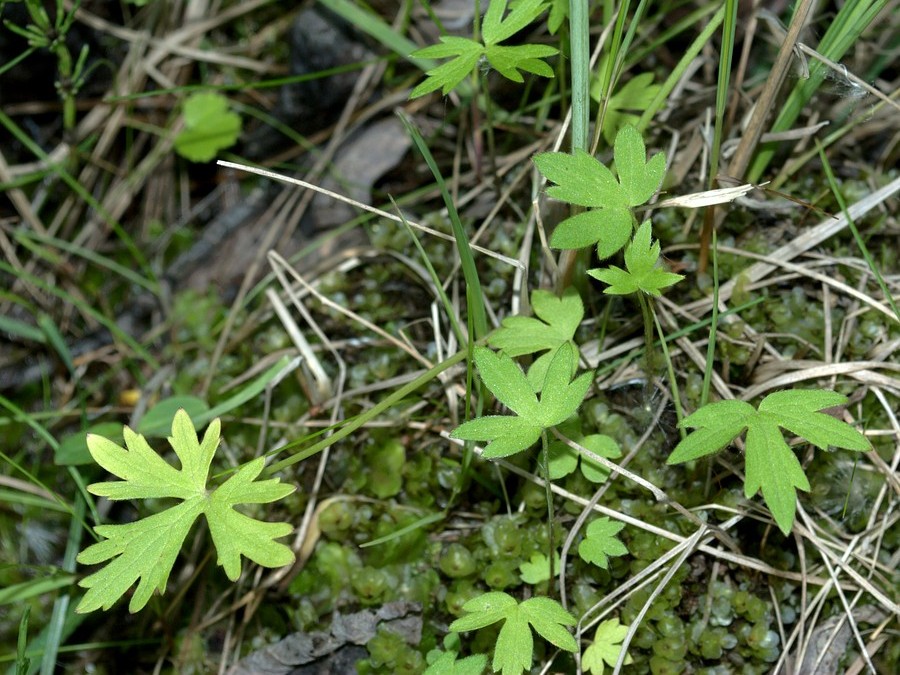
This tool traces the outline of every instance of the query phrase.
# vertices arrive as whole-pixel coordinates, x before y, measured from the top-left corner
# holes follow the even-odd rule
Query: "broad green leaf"
[[[450,434],[451,438],[475,441],[490,441],[483,451],[483,456],[488,459],[495,459],[509,456],[525,450],[532,446],[540,437],[542,429],[522,417],[504,416],[484,416],[467,422],[461,425]]]
[[[606,666],[615,667],[622,649],[622,644],[629,630],[628,626],[620,625],[618,617],[601,622],[595,632],[594,641],[587,648],[582,656],[582,665],[585,671],[595,675],[603,675]],[[633,658],[627,654],[623,663],[627,665],[633,663]]]
[[[174,148],[178,154],[193,162],[207,162],[213,159],[218,151],[231,146],[236,142],[241,131],[241,119],[239,115],[229,110],[228,100],[224,96],[214,93],[200,93],[191,95],[185,102],[183,106],[184,128],[174,139]]]
[[[548,78],[554,78],[554,71],[542,58],[557,54],[557,49],[544,45],[498,46],[492,45],[487,47],[485,54],[491,65],[502,75],[512,81],[521,83],[525,80],[518,71],[520,70]]]
[[[847,404],[846,397],[833,391],[815,390],[790,390],[771,393],[759,405],[760,412],[768,412],[772,414],[780,426],[805,439],[820,449],[827,450],[829,446],[858,451],[866,451],[871,449],[871,445],[864,435],[849,425],[825,413],[817,412],[823,409]]]
[[[142,436],[125,427],[123,434],[127,450],[100,436],[90,435],[87,441],[92,456],[98,464],[123,480],[89,485],[88,490],[93,494],[113,499],[180,498],[182,503],[149,517],[123,525],[98,525],[94,531],[105,540],[85,548],[76,559],[82,564],[109,563],[78,583],[88,590],[76,609],[80,613],[109,608],[138,580],[138,586],[129,604],[129,611],[136,612],[145,606],[154,591],[164,592],[174,562],[196,518],[201,514],[206,515],[219,563],[233,582],[240,575],[241,555],[265,567],[280,567],[294,562],[294,554],[290,548],[273,540],[288,535],[293,529],[289,523],[269,523],[253,519],[234,510],[236,505],[268,503],[282,498],[294,490],[293,486],[281,484],[278,479],[255,481],[264,466],[264,458],[259,458],[243,466],[219,487],[209,491],[206,485],[211,462],[219,442],[220,424],[218,418],[211,423],[200,442],[188,414],[180,409],[173,419],[170,443],[183,468],[177,470],[155,453]]]
[[[534,646],[532,633],[529,627],[527,617],[521,612],[519,607],[512,607],[497,637],[492,664],[492,670],[507,675],[518,675],[524,671],[530,670]]]
[[[745,467],[745,497],[750,498],[760,491],[779,527],[785,535],[789,534],[793,523],[796,509],[796,488],[809,492],[810,486],[801,466],[794,453],[786,444],[777,425],[760,417],[747,429]]]
[[[628,550],[616,535],[624,528],[624,523],[613,521],[606,517],[601,517],[591,521],[586,530],[585,537],[579,545],[578,552],[581,558],[587,562],[594,564],[604,569],[608,569],[608,558],[627,554]]]
[[[503,457],[526,449],[540,438],[541,431],[565,421],[578,409],[593,379],[593,372],[587,372],[570,381],[577,362],[574,348],[566,341],[556,349],[548,367],[539,402],[524,374],[508,355],[491,352],[488,348],[476,347],[475,362],[484,383],[493,394],[519,416],[488,416],[469,421],[461,425],[450,434],[451,438],[478,441],[491,441],[482,454],[487,458]]]
[[[531,302],[535,317],[518,316],[508,317],[503,320],[501,326],[488,339],[489,344],[512,357],[558,348],[564,342],[571,341],[584,316],[584,307],[578,292],[572,287],[568,287],[561,298],[547,290],[536,290],[532,293]]]
[[[483,654],[474,654],[459,660],[457,651],[443,651],[433,650],[439,654],[433,658],[430,652],[428,658],[430,666],[425,670],[423,675],[482,675],[487,665],[487,656]]]
[[[503,18],[507,5],[507,0],[493,0],[489,4],[482,23],[482,33],[486,45],[493,45],[508,39],[536,20],[546,8],[546,0],[522,0],[516,3],[514,8]]]
[[[625,207],[612,207],[588,210],[565,219],[556,226],[550,238],[550,246],[560,249],[577,249],[597,243],[597,256],[602,260],[611,256],[627,244],[633,232],[633,217],[630,210]]]
[[[834,446],[863,452],[871,447],[864,435],[845,423],[819,411],[846,402],[845,397],[833,391],[778,391],[765,397],[757,410],[747,403],[740,401],[722,401],[705,406],[683,420],[680,426],[696,429],[677,445],[667,461],[671,464],[683,462],[716,452],[746,431],[745,456],[745,494],[749,499],[760,490],[778,526],[786,535],[791,531],[796,511],[796,489],[807,491],[811,488],[802,468],[793,451],[784,440],[780,428],[790,430],[820,448]]]
[[[547,193],[550,197],[576,205],[595,208],[624,208],[628,206],[627,198],[617,180],[609,169],[585,151],[578,149],[572,154],[557,152],[542,153],[535,156],[533,161],[541,173],[550,181],[558,185],[547,188]]]
[[[535,417],[539,414],[539,406],[537,397],[528,384],[524,373],[511,357],[505,354],[496,352],[484,347],[476,347],[474,357],[477,368],[483,382],[498,400],[514,412],[522,416]]]
[[[574,617],[560,605],[557,601],[547,597],[537,596],[527,599],[519,605],[520,611],[527,617],[528,621],[539,635],[557,647],[574,653],[578,648],[574,638],[564,626],[574,626],[577,622]]]
[[[484,52],[484,46],[477,42],[466,38],[453,36],[442,36],[440,45],[434,45],[415,51],[411,56],[418,58],[453,58],[450,61],[427,71],[425,80],[413,89],[410,95],[411,100],[440,89],[445,96],[469,75]]]
[[[549,475],[552,480],[556,480],[570,474],[577,468],[578,462],[578,453],[562,441],[557,440],[549,443],[548,447],[549,469]]]
[[[622,456],[622,452],[617,442],[611,436],[600,434],[591,434],[580,440],[578,444],[596,454],[607,459],[615,459]],[[580,460],[582,473],[586,479],[594,483],[602,483],[607,479],[610,473],[609,469],[586,455],[582,455]]]
[[[533,652],[533,639],[529,625],[546,640],[560,648],[572,652],[577,651],[578,647],[573,637],[564,626],[575,625],[576,619],[559,605],[557,601],[543,597],[533,597],[519,604],[512,596],[502,592],[490,592],[469,601],[462,606],[468,614],[453,622],[449,627],[451,631],[460,632],[479,629],[500,621],[504,621],[496,642],[492,667],[495,672],[502,671],[503,675],[518,675],[531,667]]]
[[[450,625],[449,630],[456,632],[463,632],[480,629],[505,618],[517,604],[515,599],[507,593],[496,591],[482,594],[464,603],[463,610],[468,614],[456,620]]]
[[[641,133],[634,127],[626,124],[616,135],[614,147],[615,164],[621,186],[629,206],[638,206],[645,203],[657,192],[665,175],[666,163],[663,153],[657,153],[647,162],[646,150]]]
[[[519,567],[521,580],[526,583],[534,585],[550,579],[550,566],[548,556],[540,553],[533,553],[528,562],[523,562]],[[558,576],[560,568],[561,560],[558,552],[554,554],[554,574]]]
[[[660,242],[651,242],[651,228],[650,221],[645,221],[640,227],[625,251],[625,260],[627,271],[615,266],[603,269],[588,270],[588,274],[608,285],[604,294],[625,295],[641,291],[655,297],[659,297],[662,289],[672,285],[683,279],[683,275],[667,272],[657,266],[660,255]]]

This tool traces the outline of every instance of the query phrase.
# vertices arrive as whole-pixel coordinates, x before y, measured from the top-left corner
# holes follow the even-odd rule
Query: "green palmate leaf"
[[[243,466],[219,487],[209,492],[206,486],[210,465],[219,442],[220,424],[218,418],[212,422],[200,442],[186,412],[180,409],[173,418],[170,443],[181,464],[180,470],[174,468],[153,451],[142,436],[125,427],[123,436],[127,450],[100,436],[90,435],[87,442],[92,456],[99,465],[124,480],[89,485],[90,493],[112,499],[177,498],[183,501],[165,511],[125,525],[98,525],[94,531],[106,539],[89,547],[77,556],[78,563],[89,565],[110,561],[104,568],[83,579],[78,585],[89,589],[75,611],[81,613],[110,608],[139,579],[138,586],[129,604],[129,610],[134,613],[144,607],[155,589],[164,592],[169,575],[183,543],[197,517],[205,513],[220,564],[231,581],[240,576],[241,555],[265,567],[279,567],[294,562],[294,555],[290,548],[273,540],[288,535],[294,529],[287,523],[269,523],[253,519],[234,510],[235,505],[267,503],[283,498],[295,489],[274,479],[255,481],[264,467],[264,458],[259,458]]]
[[[495,0],[490,3],[482,23],[483,44],[466,38],[450,36],[440,37],[442,44],[430,46],[416,51],[411,56],[419,58],[452,58],[449,62],[426,72],[426,80],[412,90],[409,98],[415,98],[440,89],[445,96],[468,76],[476,66],[482,56],[503,76],[515,82],[522,82],[523,78],[519,70],[550,78],[554,76],[552,68],[541,59],[557,54],[558,50],[547,45],[502,46],[498,44],[512,36],[534,21],[546,8],[546,0],[526,0],[517,3],[504,20],[507,4],[507,0]]]
[[[556,479],[566,476],[575,470],[580,458],[582,475],[588,480],[595,483],[600,483],[606,480],[611,471],[586,455],[583,456],[564,442],[556,440],[548,446],[550,474],[551,479]],[[622,456],[622,452],[615,440],[609,436],[598,434],[592,434],[585,437],[573,439],[580,445],[598,455],[608,459],[614,459]]]
[[[544,45],[533,45],[507,46],[491,45],[486,48],[485,53],[489,63],[502,75],[512,81],[520,83],[525,81],[519,70],[548,78],[554,77],[554,70],[542,59],[557,54],[557,49]]]
[[[746,465],[745,494],[749,499],[760,490],[779,528],[786,534],[790,532],[796,512],[796,489],[808,491],[810,487],[799,461],[784,440],[780,428],[787,429],[823,450],[831,446],[863,452],[871,447],[864,435],[849,425],[819,411],[846,403],[846,398],[836,392],[792,390],[772,393],[764,398],[757,410],[744,401],[721,401],[705,406],[683,420],[680,426],[695,429],[677,445],[668,460],[669,464],[685,462],[716,452],[746,431],[745,458]]]
[[[424,675],[482,675],[487,664],[487,656],[483,654],[478,654],[459,659],[457,651],[444,651],[428,657],[431,665],[424,671]]]
[[[581,404],[592,380],[592,372],[584,373],[571,382],[576,363],[575,348],[565,342],[555,350],[549,365],[539,401],[523,372],[508,355],[495,353],[484,347],[475,347],[475,362],[485,386],[505,405],[519,416],[486,416],[464,423],[451,433],[451,438],[476,441],[491,441],[484,449],[483,456],[487,458],[504,457],[525,450],[538,440],[543,430],[561,423],[573,414]]]
[[[508,14],[504,20],[503,16],[507,7],[507,0],[497,0],[490,2],[482,23],[482,33],[486,45],[493,45],[508,39],[533,22],[541,15],[546,8],[546,0],[520,0]]]
[[[580,297],[574,288],[568,287],[561,298],[546,290],[536,290],[532,293],[531,302],[535,317],[516,316],[504,318],[500,327],[487,339],[490,345],[513,357],[555,349],[565,342],[571,341],[584,316],[584,308]]]
[[[659,297],[662,289],[672,285],[683,279],[683,275],[667,272],[659,268],[660,248],[659,242],[651,242],[651,228],[650,221],[645,221],[637,231],[632,242],[626,248],[624,255],[627,271],[613,265],[608,268],[588,270],[588,274],[609,285],[603,292],[608,294],[625,295],[640,291],[655,297]]]
[[[579,545],[578,552],[581,558],[587,562],[594,564],[604,569],[608,569],[608,558],[627,554],[628,550],[616,535],[624,528],[624,523],[613,521],[606,517],[594,519],[587,527],[585,537]]]
[[[584,207],[601,208],[628,207],[627,198],[620,184],[609,169],[585,151],[578,149],[572,154],[557,152],[542,153],[535,156],[533,161],[541,173],[550,181],[558,185],[547,188],[547,194],[556,199]]]
[[[584,151],[576,150],[573,154],[561,153],[542,153],[535,156],[533,161],[544,176],[555,185],[548,188],[547,193],[550,197],[590,209],[562,221],[554,230],[550,240],[551,246],[564,249],[576,249],[596,243],[598,256],[603,259],[612,255],[628,242],[634,225],[634,218],[631,209],[644,203],[658,190],[665,173],[665,158],[660,152],[647,162],[645,147],[640,134],[634,127],[626,126],[617,133],[614,151],[618,180],[608,168]]]
[[[560,649],[575,652],[578,648],[576,641],[565,627],[575,625],[576,619],[555,601],[545,597],[533,597],[519,604],[513,597],[503,592],[488,592],[463,604],[463,608],[468,614],[450,624],[450,631],[459,632],[479,629],[500,621],[504,621],[496,642],[492,666],[493,672],[502,671],[503,675],[518,675],[531,667],[533,648],[532,628],[542,637]]]
[[[622,644],[628,632],[629,626],[620,625],[618,617],[601,622],[595,633],[593,643],[587,647],[582,657],[582,665],[585,671],[595,675],[603,675],[606,666],[615,667],[622,649]],[[633,658],[627,654],[623,663],[627,665],[633,663]]]
[[[412,56],[418,58],[453,58],[449,62],[427,71],[425,80],[412,90],[409,98],[416,98],[440,89],[445,96],[469,75],[486,49],[482,44],[467,38],[452,36],[441,36],[441,45],[434,45],[415,51]]]
[[[176,152],[192,162],[206,162],[212,160],[218,151],[231,146],[237,141],[242,126],[240,116],[229,110],[227,99],[219,94],[211,93],[199,93],[191,96],[184,102],[184,129],[175,137],[174,144]]]
[[[548,556],[540,553],[533,553],[528,562],[523,562],[519,567],[521,579],[526,583],[534,585],[550,579],[550,560]],[[561,560],[558,552],[554,554],[554,571],[558,576],[560,568]]]

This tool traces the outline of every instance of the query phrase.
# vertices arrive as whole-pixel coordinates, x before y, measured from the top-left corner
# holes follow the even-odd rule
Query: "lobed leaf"
[[[599,208],[624,208],[628,206],[627,198],[610,170],[585,151],[579,149],[572,154],[557,152],[542,153],[535,156],[533,161],[543,175],[550,181],[557,184],[547,189],[547,194],[556,199],[581,206]]]
[[[264,458],[259,458],[241,468],[220,487],[208,493],[206,486],[210,464],[219,441],[220,421],[212,421],[200,443],[188,414],[180,409],[174,416],[170,442],[183,467],[179,472],[153,451],[142,436],[125,427],[123,434],[128,451],[101,437],[89,436],[88,446],[97,463],[124,480],[87,486],[90,493],[115,499],[178,497],[181,503],[157,514],[125,525],[97,525],[95,532],[106,539],[90,546],[76,557],[81,564],[97,564],[109,561],[106,566],[81,580],[78,584],[88,589],[75,611],[80,613],[109,608],[138,580],[138,586],[129,604],[129,611],[136,612],[145,606],[155,589],[164,592],[175,560],[196,518],[202,513],[206,514],[219,562],[230,579],[236,580],[240,573],[242,555],[263,566],[276,567],[293,563],[294,555],[290,548],[273,540],[292,532],[291,524],[261,522],[233,510],[237,504],[271,502],[282,498],[294,490],[293,486],[283,485],[276,479],[255,482],[264,465]]]
[[[626,546],[616,536],[624,527],[624,523],[613,521],[607,517],[602,517],[594,520],[588,525],[584,538],[579,545],[578,550],[579,556],[585,561],[596,565],[604,569],[608,569],[608,558],[624,555],[628,553]]]
[[[517,2],[504,20],[503,15],[507,7],[507,0],[493,0],[489,4],[482,21],[482,33],[486,45],[493,45],[508,39],[536,20],[546,8],[546,0],[524,0]]]
[[[810,486],[801,466],[793,452],[786,444],[777,426],[765,419],[760,419],[749,427],[747,432],[745,466],[745,497],[750,498],[760,490],[780,530],[786,535],[790,533],[796,512],[796,489],[808,491]]]
[[[518,316],[508,317],[503,320],[501,326],[487,339],[490,345],[513,357],[556,348],[564,342],[571,341],[584,316],[584,307],[578,292],[573,287],[568,287],[561,298],[547,290],[536,290],[532,293],[531,302],[535,317]]]
[[[614,149],[615,164],[622,190],[628,205],[632,207],[644,204],[658,191],[665,175],[666,165],[665,156],[659,152],[647,162],[645,145],[640,132],[634,126],[626,125],[619,130],[615,138]]]
[[[790,390],[772,393],[765,397],[759,406],[760,413],[769,413],[779,425],[823,450],[833,446],[855,451],[866,451],[871,449],[871,445],[863,434],[848,424],[818,410],[846,404],[847,398],[833,391],[819,390]]]

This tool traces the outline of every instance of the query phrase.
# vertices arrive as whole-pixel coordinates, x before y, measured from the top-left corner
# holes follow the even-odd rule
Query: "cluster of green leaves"
[[[757,409],[744,401],[730,400],[708,404],[682,420],[681,427],[695,429],[677,445],[668,459],[669,464],[687,462],[719,451],[745,432],[745,497],[750,498],[760,490],[780,530],[786,535],[791,531],[796,511],[796,489],[809,491],[810,485],[797,457],[784,440],[780,428],[784,428],[824,451],[833,446],[855,451],[866,451],[872,448],[863,434],[848,424],[820,410],[846,404],[848,398],[833,391],[813,390],[787,390],[770,394],[761,401]]]
[[[235,581],[240,576],[242,555],[264,567],[279,567],[293,563],[295,556],[289,547],[274,540],[288,535],[293,529],[290,524],[259,521],[233,510],[236,505],[269,503],[285,497],[296,489],[275,479],[256,481],[266,461],[261,457],[244,465],[222,484],[210,492],[206,486],[209,469],[220,439],[220,420],[211,422],[200,442],[188,414],[181,409],[174,415],[170,444],[181,464],[180,470],[170,465],[150,447],[145,438],[125,426],[123,434],[127,450],[102,436],[90,435],[86,441],[96,463],[124,480],[92,484],[87,488],[92,494],[113,500],[174,498],[182,500],[178,505],[125,525],[97,525],[94,532],[106,539],[86,548],[76,558],[81,564],[92,565],[110,561],[106,566],[80,581],[79,585],[89,589],[75,610],[80,613],[109,608],[139,579],[138,586],[129,603],[129,611],[136,612],[144,607],[155,589],[164,592],[175,560],[196,518],[205,513],[218,559],[230,580]]]
[[[482,42],[455,36],[441,36],[441,44],[429,46],[414,52],[412,56],[420,58],[451,58],[449,62],[427,71],[425,80],[411,91],[410,98],[416,98],[440,89],[445,96],[468,76],[478,65],[483,57],[503,76],[515,82],[523,83],[522,71],[549,78],[554,76],[553,70],[543,59],[558,53],[557,49],[549,46],[532,44],[509,46],[501,44],[533,22],[543,13],[547,6],[546,0],[521,0],[506,14],[507,0],[495,0],[489,4],[482,23]]]

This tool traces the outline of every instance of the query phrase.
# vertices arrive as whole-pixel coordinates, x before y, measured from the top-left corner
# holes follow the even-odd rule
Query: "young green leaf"
[[[605,294],[626,295],[640,291],[655,297],[659,297],[662,289],[672,285],[683,279],[683,275],[667,272],[659,268],[660,246],[659,241],[651,243],[651,221],[645,221],[635,234],[633,241],[626,248],[624,256],[627,271],[616,266],[600,269],[587,270],[589,275],[607,284],[608,288],[604,289]]]
[[[595,675],[603,675],[606,666],[615,667],[622,649],[622,643],[628,632],[629,626],[620,625],[618,617],[601,622],[595,632],[594,641],[587,648],[582,657],[582,665],[585,671]],[[627,653],[623,664],[628,665],[633,663],[633,658]]]
[[[502,671],[503,675],[518,675],[531,667],[533,648],[532,628],[542,637],[560,649],[575,652],[578,648],[576,641],[564,626],[575,625],[576,619],[556,601],[545,597],[533,597],[519,604],[512,596],[502,592],[489,592],[472,599],[462,606],[468,614],[450,624],[450,630],[456,632],[476,630],[500,621],[504,621],[496,642],[492,666],[493,672]]]
[[[504,457],[525,450],[538,440],[542,431],[563,422],[578,409],[592,381],[592,372],[584,373],[571,382],[576,360],[573,347],[568,343],[564,343],[556,349],[549,365],[539,401],[522,371],[508,355],[494,352],[484,347],[475,347],[475,362],[483,383],[499,400],[518,416],[486,416],[472,420],[461,425],[451,433],[451,438],[476,441],[490,441],[482,453],[485,458]]]
[[[293,492],[294,486],[280,484],[279,479],[255,480],[264,467],[264,458],[260,457],[242,467],[220,486],[208,493],[206,485],[210,465],[219,442],[220,423],[217,418],[208,427],[200,443],[188,414],[180,409],[174,417],[169,442],[182,465],[180,471],[171,466],[150,447],[144,437],[124,427],[124,439],[127,450],[100,436],[90,435],[87,441],[91,455],[101,467],[125,480],[92,484],[87,489],[93,494],[114,500],[148,498],[179,498],[181,503],[155,515],[124,525],[97,525],[95,532],[106,539],[88,547],[77,556],[78,563],[89,565],[110,561],[106,566],[80,581],[79,585],[88,589],[75,612],[86,613],[101,608],[108,609],[140,578],[138,586],[129,604],[129,612],[136,612],[144,607],[155,589],[164,593],[168,578],[181,547],[196,518],[201,514],[206,515],[219,563],[233,582],[240,576],[242,555],[264,567],[280,567],[294,562],[294,555],[289,546],[273,541],[292,532],[291,524],[261,522],[233,510],[237,504],[256,504],[273,502]]]
[[[558,440],[551,443],[548,448],[550,472],[551,479],[557,479],[566,476],[574,471],[580,459],[582,473],[586,479],[594,483],[601,483],[605,481],[611,471],[586,455],[581,455],[567,444]],[[573,439],[581,446],[602,457],[609,459],[615,459],[622,456],[622,452],[615,440],[607,435],[597,434],[592,434],[587,436]]]
[[[482,23],[483,44],[467,38],[446,36],[440,38],[442,44],[430,46],[416,51],[411,56],[423,58],[449,58],[453,60],[426,72],[426,80],[413,89],[409,98],[416,98],[439,89],[446,95],[468,76],[476,66],[482,56],[503,76],[515,82],[524,81],[519,70],[550,78],[554,76],[552,68],[541,59],[557,54],[558,50],[547,45],[535,45],[503,46],[499,44],[512,36],[534,21],[546,8],[546,0],[525,0],[518,2],[504,19],[508,0],[495,0],[489,4]]]
[[[596,565],[604,569],[608,569],[608,558],[627,554],[628,550],[616,535],[624,528],[624,523],[613,521],[606,517],[601,517],[591,521],[586,530],[585,537],[579,545],[578,550],[580,557],[585,561]]]
[[[555,152],[537,154],[532,161],[547,179],[556,184],[546,190],[550,197],[590,209],[564,220],[556,226],[550,240],[551,246],[564,249],[576,249],[596,243],[598,256],[602,259],[610,257],[627,243],[633,230],[634,218],[631,209],[646,202],[660,186],[665,173],[665,157],[660,152],[647,161],[643,140],[639,132],[631,126],[625,126],[617,133],[614,149],[614,156],[619,179],[615,178],[610,170],[593,157],[579,149],[572,154]]]
[[[750,498],[760,490],[779,528],[787,535],[791,530],[796,512],[796,489],[808,491],[810,487],[799,461],[784,440],[780,428],[786,429],[824,450],[831,446],[857,451],[865,451],[871,448],[865,436],[848,424],[820,411],[827,408],[845,404],[847,398],[835,392],[790,390],[768,394],[756,409],[744,401],[721,401],[707,405],[682,420],[681,426],[694,430],[677,445],[666,463],[673,464],[684,462],[717,452],[746,431],[745,454],[745,497]]]
[[[528,370],[527,378],[536,393],[540,391],[546,376],[546,372],[554,352],[562,343],[571,342],[584,314],[584,308],[580,297],[574,288],[568,287],[561,298],[548,291],[542,290],[535,290],[531,297],[532,308],[536,317],[516,316],[505,318],[500,327],[487,339],[490,345],[512,357],[544,351],[534,362]]]
[[[174,138],[174,147],[178,154],[193,162],[207,162],[213,159],[218,151],[234,144],[240,134],[242,125],[240,116],[228,109],[228,101],[224,96],[214,93],[199,93],[191,96],[185,101],[183,110],[184,120],[184,129]]]
[[[487,656],[483,654],[474,654],[459,660],[457,651],[448,651],[432,650],[437,653],[433,656],[429,654],[429,667],[425,670],[423,675],[482,675],[487,664]]]
[[[549,557],[541,553],[533,553],[529,561],[521,563],[519,567],[520,575],[523,582],[534,585],[550,579],[550,570]],[[559,574],[561,559],[558,552],[554,554],[554,570],[557,575]]]

